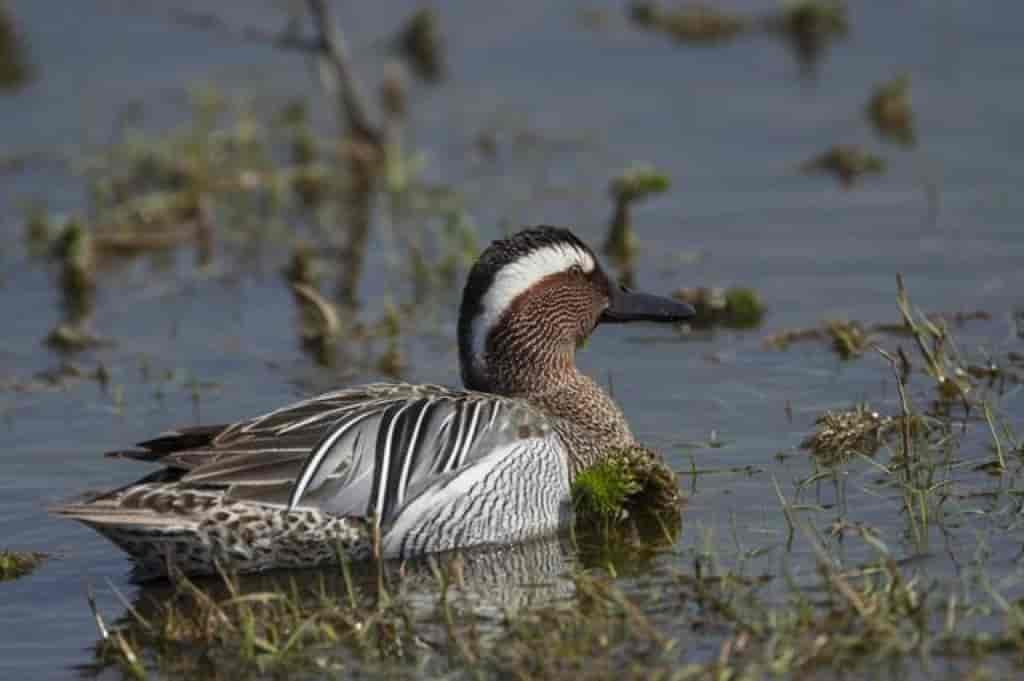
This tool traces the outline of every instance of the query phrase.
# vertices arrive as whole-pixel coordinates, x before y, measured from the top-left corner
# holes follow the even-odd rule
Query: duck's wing
[[[383,536],[382,555],[391,558],[404,558],[459,548],[515,543],[550,534],[568,523],[571,516],[569,471],[560,438],[553,429],[528,437],[507,441],[481,451],[480,455],[454,471],[425,479],[408,496],[408,501],[397,509]]]
[[[493,450],[551,430],[544,417],[520,401],[487,394],[428,386],[378,384],[324,394],[215,431],[179,431],[141,444],[150,455],[135,454],[135,458],[147,458],[184,471],[180,483],[227,487],[231,498],[317,509],[340,515],[373,516],[382,522],[390,521],[405,502],[439,479],[445,479]]]

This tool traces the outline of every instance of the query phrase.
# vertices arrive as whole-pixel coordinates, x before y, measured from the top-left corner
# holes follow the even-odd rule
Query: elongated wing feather
[[[398,399],[369,408],[357,409],[339,419],[313,450],[298,474],[289,498],[289,507],[312,506],[340,515],[372,515],[382,522],[388,522],[410,497],[437,478],[461,469],[496,447],[543,433],[549,428],[545,420],[521,403],[494,396],[470,392],[421,395],[413,399]]]
[[[402,384],[378,384],[324,394],[228,427],[168,434],[142,445],[156,448],[151,459],[184,471],[181,484],[228,487],[229,495],[238,499],[317,509],[339,515],[373,516],[383,523],[390,522],[406,502],[446,475],[457,472],[494,449],[549,432],[547,420],[520,401],[487,394]]]
[[[469,546],[512,543],[552,533],[567,523],[571,513],[568,462],[560,453],[561,444],[553,431],[545,434],[514,440],[499,445],[457,469],[425,481],[398,512],[383,538],[383,552],[386,557],[399,558]]]

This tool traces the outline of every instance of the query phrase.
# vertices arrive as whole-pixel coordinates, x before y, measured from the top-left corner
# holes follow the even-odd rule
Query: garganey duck
[[[575,351],[600,322],[679,322],[694,314],[690,305],[625,289],[606,276],[592,251],[568,230],[541,225],[490,244],[472,267],[464,290],[458,322],[459,357],[464,391],[431,385],[374,384],[326,393],[235,424],[180,429],[111,455],[159,463],[165,467],[139,481],[84,502],[57,507],[55,512],[90,525],[128,553],[145,574],[164,574],[169,563],[189,574],[212,573],[220,566],[239,571],[308,566],[380,555],[401,558],[451,549],[506,544],[552,533],[571,522],[570,485],[575,476],[610,452],[637,445],[622,412],[598,384],[575,368]]]

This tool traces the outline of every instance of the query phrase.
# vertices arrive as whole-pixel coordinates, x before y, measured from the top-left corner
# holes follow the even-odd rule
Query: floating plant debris
[[[440,80],[444,77],[446,69],[445,64],[444,43],[440,27],[439,13],[433,8],[424,8],[415,12],[400,32],[398,39],[399,49],[414,73],[423,80],[432,82]]]
[[[27,575],[40,566],[49,557],[46,553],[0,550],[0,582],[17,579]]]
[[[750,27],[750,22],[745,18],[716,9],[712,6],[695,4],[674,8],[666,8],[656,1],[650,0],[641,0],[631,4],[629,8],[629,16],[633,23],[645,29],[659,31],[681,42],[697,44],[718,44],[732,39]]]
[[[47,336],[45,340],[46,344],[56,349],[66,351],[75,351],[112,344],[109,340],[101,338],[86,327],[84,323],[74,323],[65,321],[59,323]]]
[[[862,176],[868,174],[879,174],[884,172],[886,165],[884,159],[868,152],[859,147],[850,145],[836,145],[824,153],[805,162],[801,166],[801,170],[806,173],[827,172],[836,175],[845,187],[849,187]]]
[[[743,287],[725,288],[716,287],[710,288],[681,288],[671,295],[676,298],[693,306],[696,311],[696,316],[687,322],[695,328],[704,328],[714,326],[722,326],[739,329],[753,328],[761,324],[765,311],[765,306],[755,290]]]
[[[787,349],[791,343],[811,340],[820,341],[825,340],[829,341],[832,348],[842,359],[846,360],[858,357],[869,347],[872,333],[876,327],[865,327],[860,322],[854,321],[831,320],[826,322],[820,327],[790,330],[777,333],[765,339],[765,344],[769,347],[776,349]]]
[[[912,146],[915,141],[913,112],[910,104],[909,89],[910,81],[908,76],[902,75],[876,86],[867,106],[867,115],[881,136],[907,146]]]
[[[840,463],[858,455],[873,456],[887,437],[894,433],[895,418],[881,415],[866,405],[862,404],[851,409],[842,411],[828,411],[815,420],[816,430],[801,443],[801,448],[808,450],[820,461],[826,465]]]
[[[764,23],[769,30],[782,36],[790,46],[797,59],[807,72],[813,71],[814,67],[830,43],[839,38],[846,36],[849,30],[849,21],[846,3],[841,0],[798,0],[786,4],[778,14],[767,18]]]

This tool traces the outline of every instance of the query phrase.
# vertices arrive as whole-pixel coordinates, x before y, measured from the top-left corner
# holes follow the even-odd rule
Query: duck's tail
[[[314,509],[297,509],[290,511],[281,505],[262,504],[231,499],[221,490],[205,490],[155,484],[137,486],[87,502],[63,505],[50,509],[54,514],[78,520],[99,532],[132,557],[141,573],[147,575],[167,575],[172,567],[186,574],[214,574],[222,569],[240,572],[253,572],[275,567],[308,567],[335,562],[340,559],[357,560],[369,557],[372,552],[372,531],[368,521],[358,518],[333,516]]]

